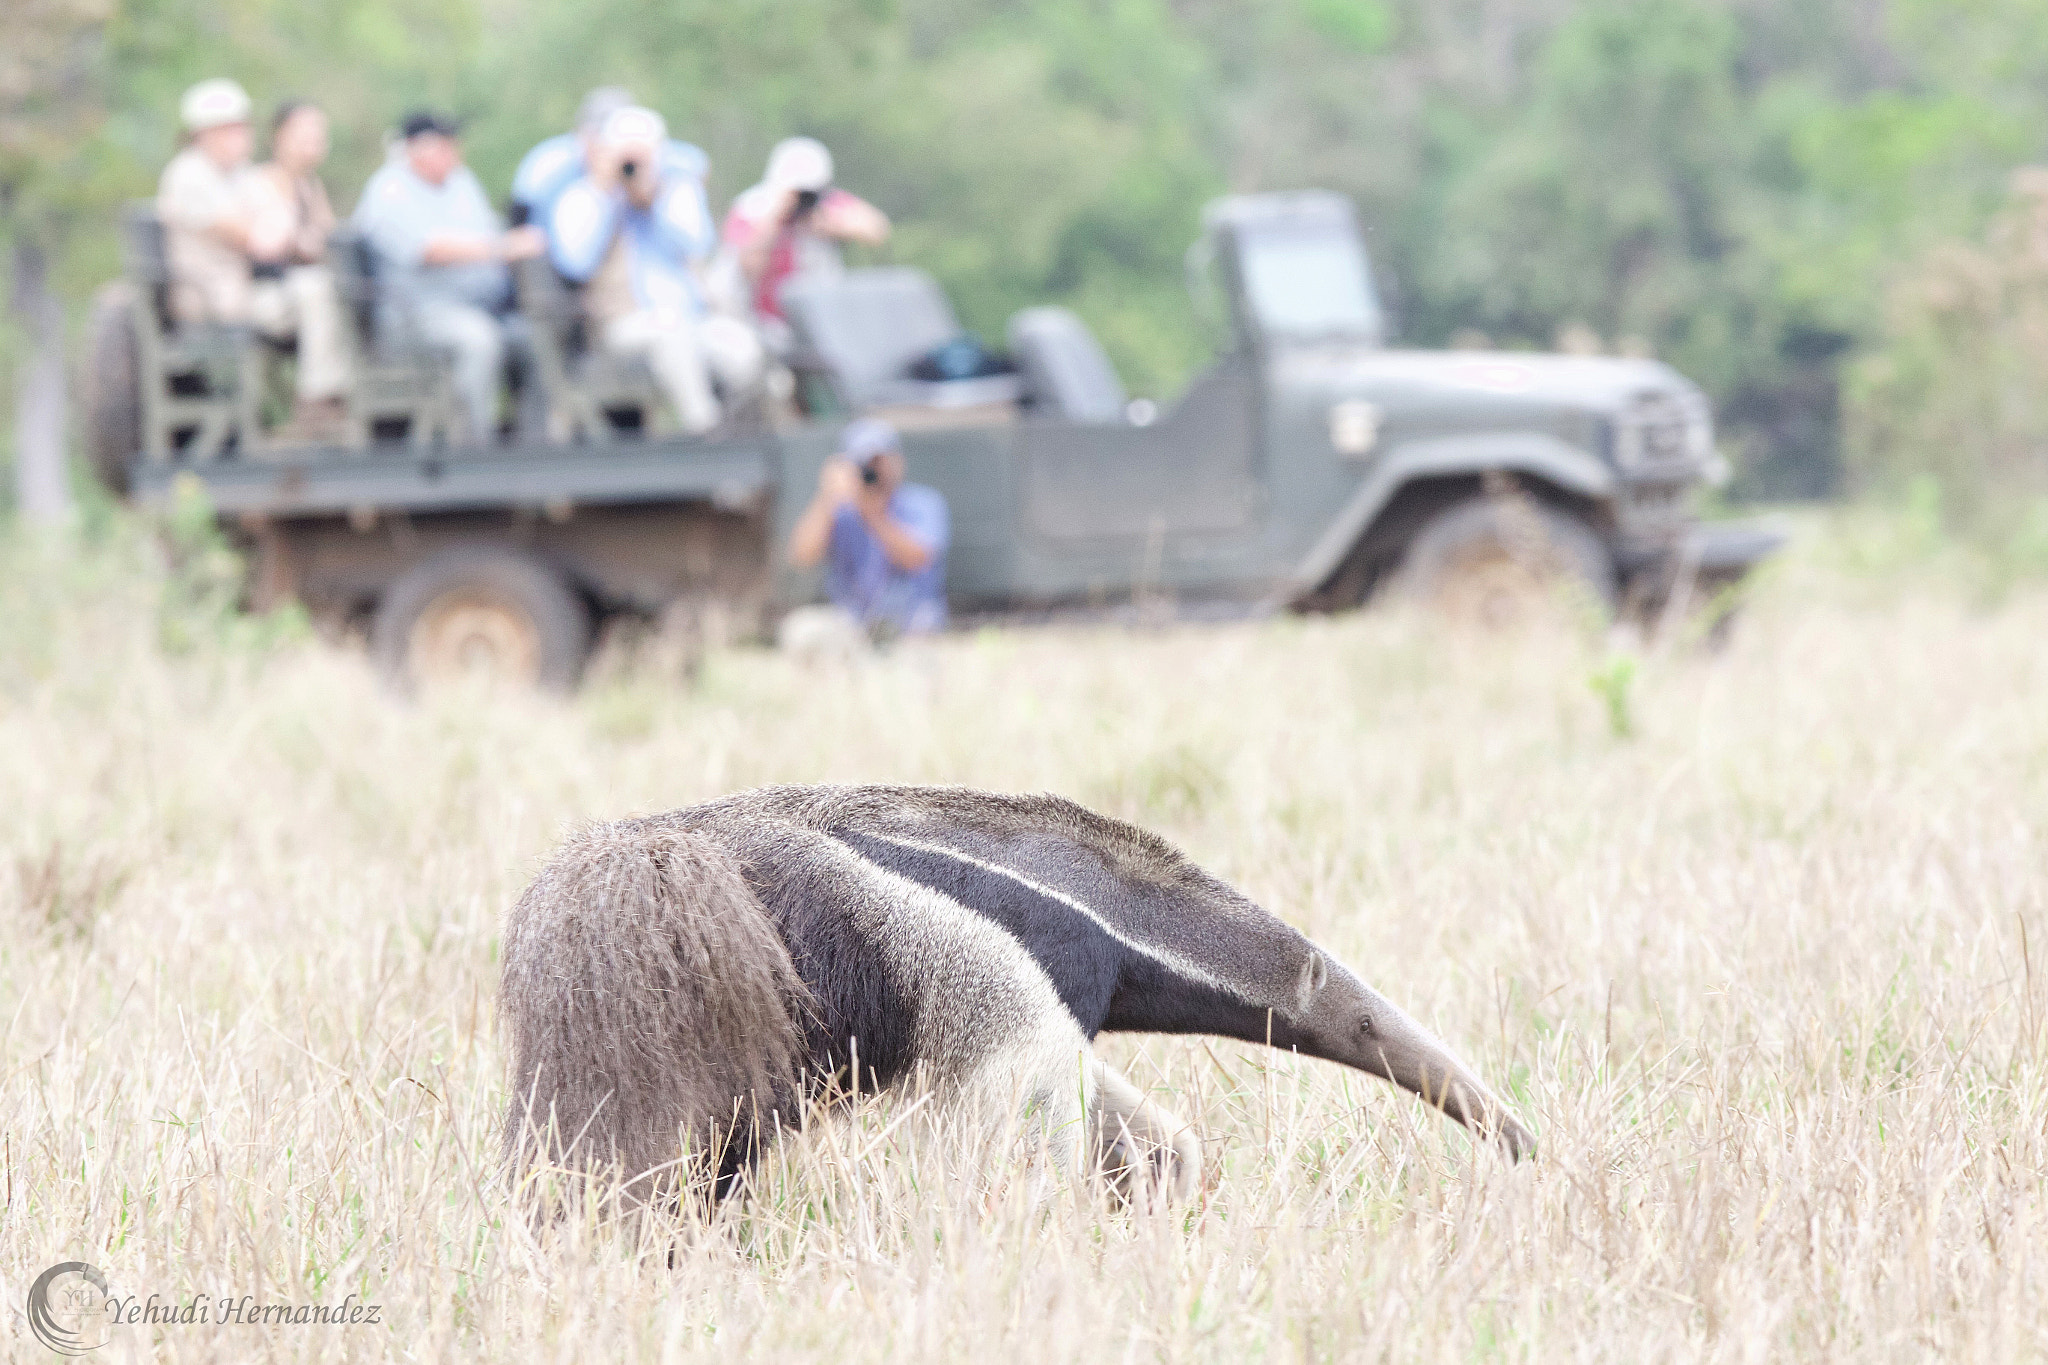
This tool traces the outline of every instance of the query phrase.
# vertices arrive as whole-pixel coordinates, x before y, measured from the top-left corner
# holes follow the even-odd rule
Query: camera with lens
[[[880,474],[875,462],[871,461],[860,465],[860,473],[863,484],[870,487],[877,486],[880,481]]]
[[[620,166],[620,173],[625,180],[633,181],[639,172],[639,163],[633,159],[625,159]]]

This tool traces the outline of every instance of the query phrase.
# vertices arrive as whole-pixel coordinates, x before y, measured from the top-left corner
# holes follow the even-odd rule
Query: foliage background
[[[1841,488],[1844,456],[1882,481],[1998,415],[1975,405],[1901,446],[1895,387],[1859,379],[1863,366],[1926,353],[1906,305],[1941,244],[1981,236],[2015,167],[2042,156],[2048,119],[2048,0],[1093,0],[723,0],[722,4],[540,0],[18,0],[0,19],[0,235],[46,243],[73,319],[92,284],[116,269],[110,207],[147,192],[174,145],[177,92],[205,74],[237,75],[265,106],[288,94],[320,99],[337,117],[332,184],[344,204],[377,161],[384,132],[407,105],[441,102],[471,117],[470,156],[489,186],[501,190],[523,148],[565,125],[582,91],[599,81],[627,82],[712,154],[718,201],[748,184],[775,138],[804,130],[831,142],[847,182],[882,204],[901,225],[890,254],[937,272],[971,326],[994,337],[1013,308],[1056,299],[1088,317],[1137,391],[1167,396],[1208,349],[1182,295],[1180,260],[1206,198],[1225,191],[1326,184],[1356,198],[1408,344],[1593,345],[1662,355],[1710,389],[1748,496],[1816,495]]]

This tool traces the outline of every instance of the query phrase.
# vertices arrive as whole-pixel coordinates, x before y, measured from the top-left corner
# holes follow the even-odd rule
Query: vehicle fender
[[[1593,453],[1551,434],[1532,432],[1490,432],[1418,439],[1395,444],[1380,457],[1289,577],[1290,598],[1314,591],[1329,579],[1404,485],[1424,478],[1496,472],[1526,474],[1588,499],[1610,498],[1618,488],[1615,472]]]

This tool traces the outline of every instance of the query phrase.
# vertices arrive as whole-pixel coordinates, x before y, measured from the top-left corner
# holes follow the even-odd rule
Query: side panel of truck
[[[1259,426],[1260,386],[1251,356],[1236,352],[1196,377],[1177,403],[1154,424],[1082,426],[1050,419],[1027,420],[1020,435],[1021,517],[1015,595],[1023,601],[1116,600],[1135,592],[1164,591],[1194,595],[1257,596],[1273,572],[1268,468]]]
[[[968,422],[960,425],[907,430],[902,433],[908,481],[933,486],[947,499],[952,535],[947,577],[949,597],[964,605],[1000,600],[1010,593],[1016,572],[1018,426],[1014,421]],[[785,550],[790,532],[815,495],[820,471],[836,450],[839,424],[818,423],[779,434],[778,455],[781,483],[775,509],[773,553],[777,601],[787,607],[820,599],[821,571],[795,569],[787,564]]]
[[[248,518],[239,523],[254,552],[258,587],[267,596],[295,595],[323,619],[346,619],[360,615],[398,578],[433,555],[459,545],[498,545],[526,551],[559,570],[570,585],[600,608],[653,616],[678,600],[717,598],[744,615],[758,615],[766,599],[766,515],[757,511],[721,511],[704,502],[652,502],[620,506],[562,507],[553,514],[498,510],[382,514],[356,517]]]

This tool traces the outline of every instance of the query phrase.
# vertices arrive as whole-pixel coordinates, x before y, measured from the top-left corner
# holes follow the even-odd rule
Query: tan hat
[[[243,87],[232,79],[216,78],[197,83],[184,93],[180,105],[180,119],[188,131],[196,133],[223,126],[248,122],[253,104]]]

